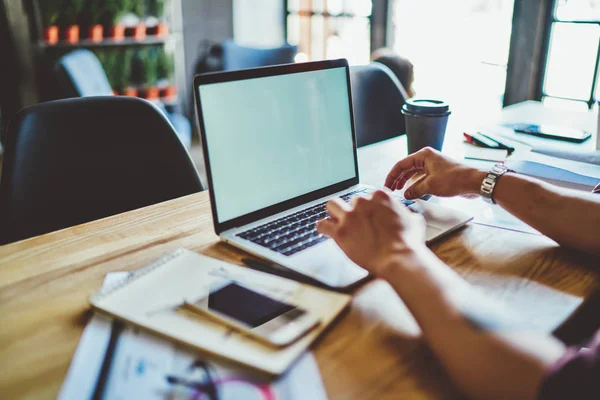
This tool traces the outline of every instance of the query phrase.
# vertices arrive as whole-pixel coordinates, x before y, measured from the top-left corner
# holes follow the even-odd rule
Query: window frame
[[[551,46],[552,28],[555,23],[573,24],[596,25],[600,28],[600,20],[572,20],[560,19],[556,17],[556,7],[559,0],[550,0],[550,5],[545,20],[545,25],[543,31],[542,56],[539,61],[539,67],[537,76],[536,93],[536,100],[542,101],[545,97],[555,99],[581,102],[585,102],[590,110],[591,110],[598,99],[595,99],[595,94],[598,83],[598,71],[600,64],[600,38],[598,41],[598,45],[590,94],[587,100],[556,96],[549,95],[544,92],[544,82],[546,78],[547,69]]]
[[[391,16],[389,11],[391,2],[390,0],[372,0],[372,11],[370,16],[368,16],[370,27],[370,53],[377,49],[387,46],[390,42],[390,34],[389,29],[391,25],[388,20]],[[321,16],[325,18],[354,18],[359,16],[350,13],[330,14],[326,11],[322,12],[309,11],[305,11],[306,15],[299,13],[289,11],[289,0],[283,0],[283,28],[285,40],[287,43],[289,38],[288,33],[288,17],[291,15],[298,15],[312,17],[317,16]]]

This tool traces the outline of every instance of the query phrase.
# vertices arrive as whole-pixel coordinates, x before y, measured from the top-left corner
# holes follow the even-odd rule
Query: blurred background
[[[112,94],[143,97],[158,104],[171,119],[184,140],[197,141],[191,86],[192,77],[198,73],[291,62],[299,62],[345,57],[353,65],[367,64],[383,55],[398,57],[411,67],[404,85],[409,94],[443,99],[450,103],[455,113],[469,114],[474,119],[485,120],[499,112],[503,106],[529,99],[539,100],[556,107],[572,109],[593,108],[598,97],[598,78],[600,23],[600,0],[227,0],[0,0],[0,126],[1,130],[18,109],[38,102],[65,97]]]

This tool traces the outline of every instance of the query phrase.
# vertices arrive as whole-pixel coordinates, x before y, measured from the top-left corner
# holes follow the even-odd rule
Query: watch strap
[[[501,176],[508,172],[515,172],[508,168],[503,164],[496,164],[487,174],[483,181],[481,185],[480,192],[481,197],[486,201],[493,204],[496,204],[494,197],[494,192],[496,185],[498,181]]]

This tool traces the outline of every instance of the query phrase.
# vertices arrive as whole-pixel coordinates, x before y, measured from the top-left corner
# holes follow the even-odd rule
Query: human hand
[[[427,249],[425,245],[425,225],[424,218],[419,214],[411,212],[406,206],[400,204],[384,191],[376,191],[370,198],[362,197],[354,198],[349,204],[340,199],[331,200],[327,204],[327,209],[330,219],[320,220],[317,226],[319,232],[329,236],[333,239],[352,261],[375,275],[381,276],[386,268],[402,259],[402,257]]]
[[[419,173],[424,174],[406,190],[404,196],[408,199],[415,199],[427,194],[445,197],[449,197],[458,195],[469,197],[479,194],[481,184],[487,173],[459,163],[447,157],[438,151],[428,147],[421,150],[396,163],[386,178],[385,186],[393,190],[401,190],[412,177]]]

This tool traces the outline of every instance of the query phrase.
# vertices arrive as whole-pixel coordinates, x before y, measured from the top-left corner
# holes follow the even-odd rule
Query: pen
[[[484,137],[497,143],[502,149],[506,149],[508,153],[508,155],[512,154],[514,152],[515,148],[506,144],[491,136],[487,134],[481,133],[483,132],[478,132],[478,134]]]
[[[470,134],[465,132],[464,135],[465,138],[468,143],[477,145],[488,148],[497,149],[502,149],[507,150],[508,155],[512,154],[515,149],[511,146],[509,146],[499,141],[498,140],[480,132]]]
[[[468,143],[477,145],[489,148],[499,148],[499,147],[498,143],[482,135],[476,134],[469,134],[465,132],[464,135],[465,138]]]
[[[300,274],[294,271],[289,270],[276,264],[273,264],[266,261],[256,259],[256,258],[245,257],[240,261],[247,266],[258,271],[263,272],[282,277],[296,280],[300,282],[310,284],[314,286],[325,287],[326,286],[317,281],[306,276]]]
[[[109,378],[112,364],[120,336],[125,327],[123,323],[117,320],[113,320],[111,327],[111,332],[107,349],[105,353],[100,372],[96,382],[92,398],[93,400],[102,399],[105,391],[107,382]]]

